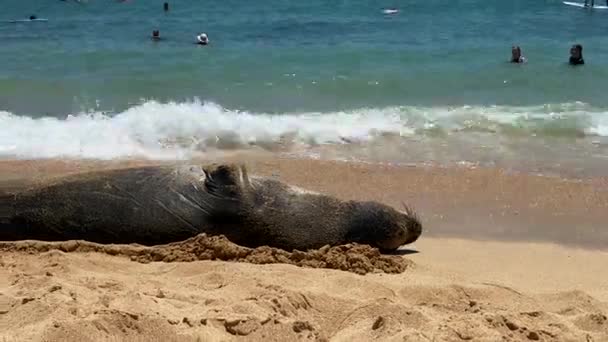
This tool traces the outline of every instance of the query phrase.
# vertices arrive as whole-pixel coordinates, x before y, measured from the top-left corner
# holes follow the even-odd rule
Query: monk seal
[[[144,245],[155,245],[184,240],[201,233],[226,236],[231,241],[247,247],[268,246],[291,250],[305,250],[353,242],[371,245],[385,251],[391,251],[418,239],[422,231],[422,226],[416,214],[405,206],[404,213],[381,203],[366,201],[348,201],[298,188],[270,178],[249,175],[244,164],[212,164],[205,166],[151,166],[85,173],[66,177],[53,183],[0,197],[0,240],[9,241],[29,239],[52,241],[79,239],[100,243],[138,243]]]

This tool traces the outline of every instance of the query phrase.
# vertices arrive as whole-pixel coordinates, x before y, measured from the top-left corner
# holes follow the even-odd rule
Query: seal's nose
[[[407,232],[407,239],[405,242],[405,244],[413,243],[415,241],[419,238],[422,232],[422,225],[417,219],[413,219],[406,224]]]

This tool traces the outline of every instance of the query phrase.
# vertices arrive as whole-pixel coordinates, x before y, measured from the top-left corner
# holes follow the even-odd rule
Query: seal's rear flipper
[[[4,193],[0,193],[0,241],[9,240],[14,240],[18,235],[21,230],[21,225],[16,218],[15,215],[16,214],[14,202],[15,202],[15,195],[11,194]]]
[[[6,196],[0,195],[0,241],[38,240],[53,241],[65,240],[62,235],[58,235],[56,230],[48,230],[43,226],[39,226],[28,221],[23,217],[17,214],[13,201],[14,201],[14,195]]]
[[[14,198],[15,196],[11,194],[0,193],[0,223],[1,223],[10,219],[12,219],[15,213],[14,206]]]

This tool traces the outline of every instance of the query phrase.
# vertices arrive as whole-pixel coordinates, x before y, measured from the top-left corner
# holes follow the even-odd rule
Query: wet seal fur
[[[405,213],[376,202],[346,201],[329,196],[304,190],[270,178],[249,176],[245,165],[229,164],[213,164],[206,166],[151,166],[85,173],[66,177],[50,184],[7,195],[0,195],[0,241],[27,240],[63,241],[68,240],[83,240],[100,243],[136,243],[144,245],[156,245],[185,240],[201,233],[226,236],[231,241],[246,247],[270,246],[288,250],[305,250],[348,243],[367,244],[386,252],[417,240],[422,231],[422,226],[416,214],[405,206]]]

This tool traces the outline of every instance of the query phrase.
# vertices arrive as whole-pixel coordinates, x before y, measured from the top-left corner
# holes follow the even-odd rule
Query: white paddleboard
[[[397,9],[384,9],[382,12],[385,14],[395,14],[399,12],[399,10]]]
[[[590,1],[586,7],[584,3],[572,2],[563,1],[563,4],[567,5],[572,6],[583,8],[596,9],[608,9],[608,6],[596,5],[595,4],[592,8]]]
[[[47,19],[42,18],[39,18],[35,19],[23,19],[7,21],[10,23],[14,23],[31,22],[45,22],[49,20]]]

